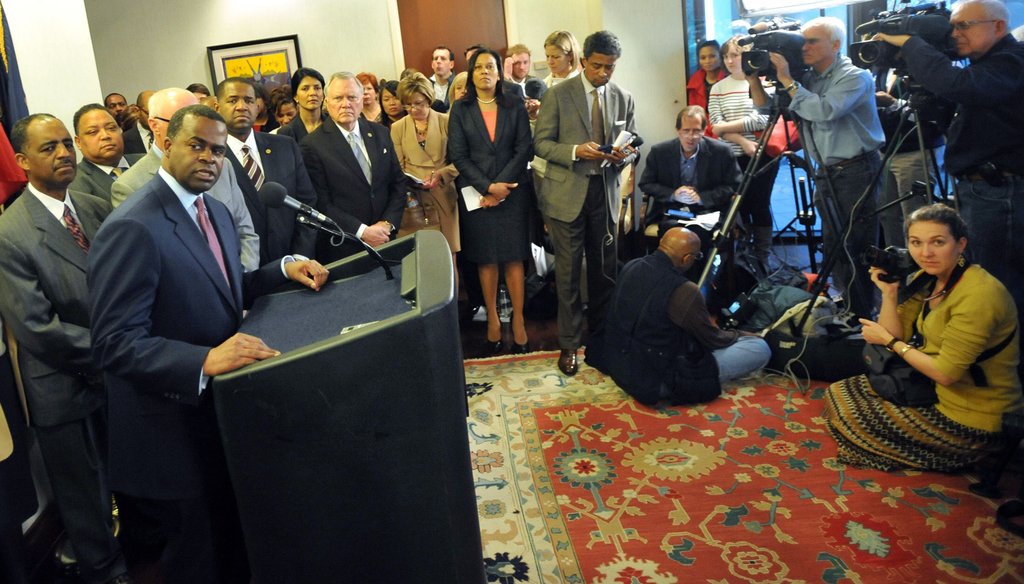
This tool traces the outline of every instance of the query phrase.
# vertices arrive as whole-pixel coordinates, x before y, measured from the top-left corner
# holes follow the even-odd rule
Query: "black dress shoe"
[[[558,366],[562,373],[569,376],[572,376],[576,374],[578,370],[578,359],[576,350],[572,350],[562,349],[558,361]]]
[[[530,352],[529,342],[521,344],[513,343],[512,354],[526,354]]]
[[[484,349],[485,354],[490,355],[496,355],[500,353],[504,350],[505,346],[503,340],[493,341],[485,340]]]

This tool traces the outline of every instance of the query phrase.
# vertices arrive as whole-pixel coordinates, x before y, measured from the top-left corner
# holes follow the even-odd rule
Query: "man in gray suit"
[[[547,160],[545,178],[541,181],[538,202],[546,221],[555,251],[556,286],[558,295],[559,367],[564,374],[574,375],[578,369],[577,350],[581,343],[583,310],[580,289],[583,255],[587,256],[588,326],[592,333],[599,329],[614,288],[617,267],[615,239],[620,205],[619,186],[621,169],[636,159],[636,151],[629,147],[604,152],[601,147],[612,143],[622,129],[636,134],[632,95],[610,81],[621,52],[621,45],[615,34],[600,30],[586,38],[583,50],[583,74],[555,86],[546,93],[536,123],[534,137],[536,155]]]
[[[155,93],[149,103],[149,124],[154,136],[153,146],[147,154],[113,183],[111,198],[113,207],[117,207],[154,177],[161,165],[164,154],[163,150],[169,121],[176,111],[184,107],[197,104],[198,100],[192,92],[182,88],[166,88]],[[242,192],[236,179],[235,171],[231,165],[225,165],[223,172],[208,194],[228,206],[241,244],[241,258],[243,269],[246,273],[260,267],[260,255],[259,238],[256,232]]]
[[[93,368],[86,272],[89,243],[110,211],[110,204],[101,199],[66,189],[75,177],[76,156],[71,136],[61,122],[48,114],[37,114],[18,121],[10,134],[18,165],[27,173],[29,183],[24,192],[0,217],[0,311],[19,345],[19,362],[31,421],[64,526],[74,549],[81,575],[87,583],[131,582],[119,544],[112,535],[111,496],[106,483],[106,396],[99,372]]]
[[[69,189],[94,195],[110,202],[111,188],[115,179],[141,158],[142,154],[124,154],[124,147],[122,131],[114,118],[105,107],[99,104],[86,104],[75,113],[73,122],[76,135],[74,140],[83,156],[83,160],[78,164],[75,180],[69,185]]]

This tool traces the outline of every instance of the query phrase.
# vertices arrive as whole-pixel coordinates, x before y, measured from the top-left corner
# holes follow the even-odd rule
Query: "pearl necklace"
[[[496,97],[493,98],[489,100],[484,100],[478,97],[477,96],[477,101],[480,103],[487,104],[491,104],[495,102],[496,101]]]

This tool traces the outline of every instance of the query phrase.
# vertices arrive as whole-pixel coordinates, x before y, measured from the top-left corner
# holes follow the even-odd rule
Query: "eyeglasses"
[[[408,110],[417,109],[425,109],[429,108],[431,104],[424,101],[415,102],[408,104],[403,105],[404,109]]]
[[[990,19],[986,20],[974,20],[952,23],[951,24],[952,28],[959,31],[965,31],[974,26],[979,24],[986,23],[998,22],[998,19]]]
[[[157,120],[162,121],[166,123],[170,123],[170,120],[162,117],[156,116],[152,116],[152,118]]]
[[[698,251],[694,253],[689,253],[684,255],[684,259],[687,256],[692,256],[694,257],[694,261],[698,262],[702,260],[704,257],[704,255],[702,251]]]

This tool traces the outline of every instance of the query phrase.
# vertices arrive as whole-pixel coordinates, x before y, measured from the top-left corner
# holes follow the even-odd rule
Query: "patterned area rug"
[[[599,372],[585,365],[573,379],[561,375],[556,366],[557,352],[465,362],[470,404],[469,432],[488,581],[509,584],[521,582],[623,584],[814,582],[1024,582],[1024,541],[996,527],[993,514],[999,502],[976,497],[968,489],[972,477],[911,472],[887,473],[846,467],[835,460],[836,448],[821,419],[823,385],[804,392],[778,385],[730,385],[722,398],[700,407],[651,409],[636,403]]]

